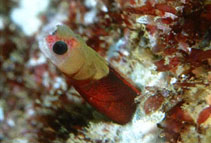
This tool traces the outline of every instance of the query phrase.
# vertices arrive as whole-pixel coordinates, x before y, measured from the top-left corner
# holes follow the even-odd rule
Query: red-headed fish
[[[78,35],[74,33],[71,29],[64,25],[59,25],[56,30],[53,34],[46,37],[41,41],[40,48],[49,59],[71,80],[75,88],[85,99],[88,102],[93,106],[100,112],[104,114],[112,120],[120,124],[124,124],[130,121],[136,109],[136,105],[134,99],[140,92],[126,80],[117,72],[99,55],[92,48],[88,47],[82,38]]]

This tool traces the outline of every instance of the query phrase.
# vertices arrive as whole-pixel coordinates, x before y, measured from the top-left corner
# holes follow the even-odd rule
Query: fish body
[[[48,36],[41,41],[40,47],[43,52],[72,82],[76,90],[80,93],[83,98],[100,112],[102,113],[112,120],[120,124],[128,123],[131,119],[136,109],[136,105],[134,99],[140,92],[129,82],[105,61],[106,60],[91,48],[87,46],[83,39],[78,35],[74,33],[71,29],[64,25],[59,25],[53,35]]]
[[[136,109],[136,104],[134,103],[134,99],[137,95],[139,91],[133,87],[117,72],[111,67],[109,67],[109,74],[101,79],[94,81],[83,82],[79,81],[74,81],[73,83],[75,88],[86,100],[87,101],[99,111],[114,121],[121,124],[124,124],[130,121]]]

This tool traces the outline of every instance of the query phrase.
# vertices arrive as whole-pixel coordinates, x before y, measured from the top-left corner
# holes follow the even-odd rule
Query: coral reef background
[[[99,143],[187,143],[211,143],[211,4],[210,0],[50,0],[22,0],[18,1],[10,0],[0,0],[0,142],[5,143]],[[89,46],[93,48],[117,69],[133,81],[143,93],[135,98],[138,108],[132,121],[124,126],[113,123],[86,103],[72,87],[70,82],[43,56],[38,47],[38,38],[41,33],[50,27],[55,26],[60,23],[65,23],[84,38]]]

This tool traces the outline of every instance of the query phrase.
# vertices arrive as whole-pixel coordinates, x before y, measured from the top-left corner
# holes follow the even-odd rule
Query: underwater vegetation
[[[108,143],[211,143],[211,4],[210,0],[50,0],[24,0],[16,1],[0,0],[0,142],[7,143]],[[83,39],[85,43],[99,54],[109,64],[136,87],[141,93],[134,97],[134,104],[136,104],[136,110],[127,124],[121,125],[112,121],[119,118],[112,114],[112,120],[109,119],[108,113],[100,114],[98,107],[93,107],[80,96],[79,92],[73,87],[74,83],[43,55],[39,48],[40,37],[51,34],[50,30],[64,23]],[[124,99],[125,104],[133,101]],[[118,83],[113,88],[118,89]],[[99,95],[104,95],[98,92]]]

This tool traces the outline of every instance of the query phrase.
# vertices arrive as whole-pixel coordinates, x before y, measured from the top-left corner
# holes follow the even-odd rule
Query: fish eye
[[[62,41],[57,41],[53,46],[53,52],[59,55],[62,55],[66,53],[68,49],[68,47],[66,43]]]

